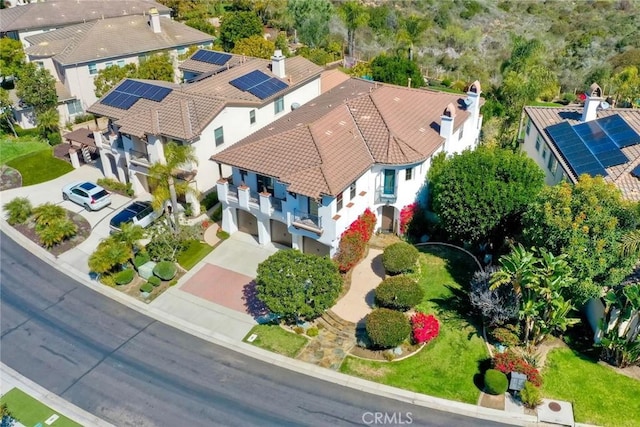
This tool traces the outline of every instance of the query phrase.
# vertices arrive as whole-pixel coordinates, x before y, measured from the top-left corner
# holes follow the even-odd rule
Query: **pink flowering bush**
[[[418,202],[413,203],[408,205],[402,208],[400,212],[400,231],[402,235],[406,234],[409,225],[418,207]]]
[[[428,315],[424,313],[418,312],[411,317],[412,328],[414,341],[419,344],[427,342],[437,337],[439,333],[439,322],[435,316],[431,314]]]

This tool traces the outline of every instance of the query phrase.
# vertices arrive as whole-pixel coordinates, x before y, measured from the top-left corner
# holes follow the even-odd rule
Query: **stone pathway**
[[[319,327],[319,333],[302,351],[296,359],[314,364],[337,371],[347,354],[356,345],[356,325],[339,318],[336,314],[329,310],[316,322]]]

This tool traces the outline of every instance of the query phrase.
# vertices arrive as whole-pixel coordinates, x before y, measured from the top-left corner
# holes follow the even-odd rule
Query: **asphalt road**
[[[72,280],[25,250],[2,233],[0,245],[0,319],[1,339],[0,356],[3,363],[79,407],[117,426],[198,426],[375,425],[482,426],[501,425],[419,407],[346,388],[279,368],[220,347],[158,322],[113,301]],[[379,417],[377,424],[374,413],[387,414]]]

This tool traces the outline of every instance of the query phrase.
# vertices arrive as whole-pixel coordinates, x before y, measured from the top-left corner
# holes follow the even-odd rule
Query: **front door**
[[[390,233],[394,233],[394,214],[395,208],[392,206],[382,206],[381,229],[382,232]]]
[[[316,200],[309,198],[308,199],[308,212],[309,214],[317,217],[318,215],[318,203]]]

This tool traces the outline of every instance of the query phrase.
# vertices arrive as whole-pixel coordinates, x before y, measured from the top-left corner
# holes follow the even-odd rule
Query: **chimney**
[[[454,124],[454,120],[456,113],[455,106],[450,102],[445,109],[441,117],[440,130],[439,135],[445,139],[444,145],[444,149],[446,152],[449,144],[448,144],[453,134]]]
[[[276,49],[272,58],[271,56],[272,62],[272,73],[280,78],[286,78],[285,67],[285,57],[280,49]]]
[[[602,96],[602,91],[600,87],[595,83],[593,83],[587,92],[582,116],[581,121],[586,122],[593,120],[597,118],[597,110],[603,101]]]
[[[158,10],[155,8],[150,8],[149,11],[148,25],[149,25],[154,33],[161,33],[160,15],[159,14]]]
[[[472,119],[478,129],[480,128],[480,99],[481,89],[480,82],[476,79],[470,86],[467,92],[467,97],[464,101],[467,111],[470,111],[472,115]]]

